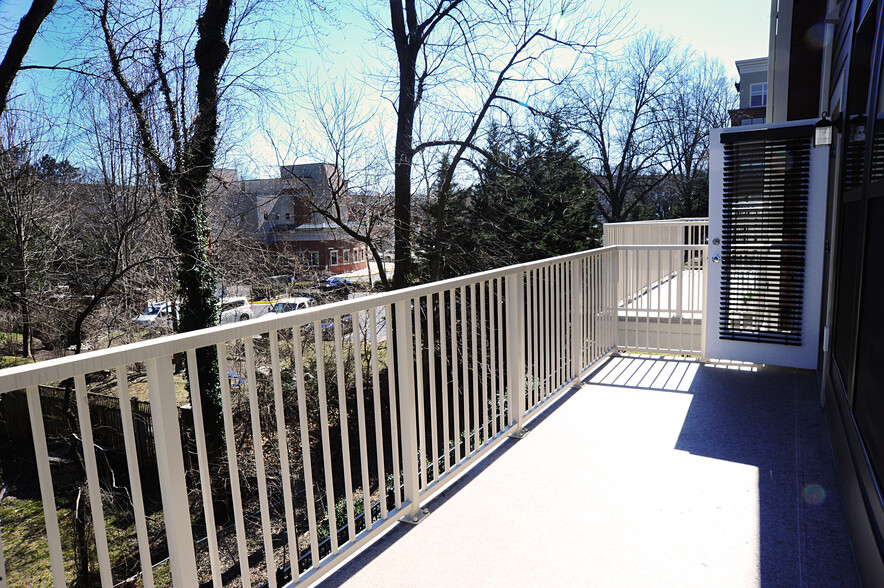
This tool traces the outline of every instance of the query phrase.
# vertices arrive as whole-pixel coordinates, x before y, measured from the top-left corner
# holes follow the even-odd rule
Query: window
[[[285,214],[285,218],[287,221],[290,220],[290,213],[286,212]]]
[[[767,82],[764,83],[759,83],[751,84],[750,91],[750,106],[753,107],[767,106]]]
[[[319,252],[317,251],[311,251],[309,252],[310,258],[310,265],[316,267],[314,266],[319,266]]]
[[[761,124],[766,124],[766,118],[762,117],[760,118],[752,118],[742,119],[740,122],[740,126],[756,125]]]
[[[329,249],[329,265],[338,265],[338,250],[333,249]]]
[[[351,263],[350,262],[350,252],[347,248],[342,251],[343,256],[343,260],[342,263],[347,264]]]
[[[280,216],[277,212],[275,215],[275,220],[279,220],[280,218]]]
[[[263,215],[264,220],[268,220],[269,216],[267,212],[264,212]]]
[[[356,262],[360,261],[359,254],[359,250],[357,249],[353,249],[353,261]]]

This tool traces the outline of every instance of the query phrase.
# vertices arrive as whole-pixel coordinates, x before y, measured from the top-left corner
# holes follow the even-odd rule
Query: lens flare
[[[825,502],[826,498],[826,491],[822,486],[816,483],[809,483],[804,486],[803,491],[803,500],[809,505],[819,505]]]

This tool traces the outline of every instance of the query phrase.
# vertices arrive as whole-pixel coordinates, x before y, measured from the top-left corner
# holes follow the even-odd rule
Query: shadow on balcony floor
[[[631,357],[614,357],[529,426],[533,432],[521,441],[509,440],[428,504],[432,514],[417,527],[399,525],[325,580],[323,586],[585,585],[602,586],[860,586],[843,516],[825,420],[817,407],[814,374],[788,369]]]

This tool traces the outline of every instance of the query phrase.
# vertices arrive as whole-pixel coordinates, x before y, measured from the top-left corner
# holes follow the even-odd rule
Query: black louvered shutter
[[[777,135],[755,133],[723,135],[724,151],[724,175],[722,241],[722,273],[719,333],[721,339],[801,345],[810,147],[810,128],[793,127]]]

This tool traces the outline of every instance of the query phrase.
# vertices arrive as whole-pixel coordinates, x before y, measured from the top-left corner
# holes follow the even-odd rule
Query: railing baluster
[[[401,479],[400,442],[398,426],[398,419],[393,417],[398,414],[396,396],[397,398],[397,384],[396,361],[394,361],[394,350],[391,341],[391,331],[393,324],[393,305],[385,305],[385,320],[387,328],[387,351],[388,373],[388,391],[391,419],[391,439],[393,463],[390,467],[394,477],[394,487],[395,505],[397,510],[401,508],[402,501],[401,486]],[[398,330],[405,327],[397,319],[395,335],[398,339]]]
[[[471,393],[472,405],[471,431],[473,440],[473,447],[471,453],[478,450],[480,445],[479,386],[478,351],[478,335],[477,331],[479,327],[477,320],[477,307],[478,303],[477,284],[473,283],[470,288],[470,305],[472,369],[472,389]]]
[[[108,588],[113,585],[103,508],[92,430],[91,419],[89,412],[88,393],[84,375],[80,374],[74,377],[77,408],[84,462],[85,466],[89,499],[101,582],[103,586]]]
[[[49,459],[46,441],[46,437],[38,386],[31,386],[26,389],[30,423],[34,444],[35,452],[48,544],[53,584],[57,588],[64,588],[66,584],[65,574],[58,520]]]
[[[651,349],[650,335],[650,330],[652,306],[652,285],[651,260],[650,250],[647,250],[642,253],[644,253],[646,268],[646,289],[647,293],[646,298],[646,324],[646,336],[644,349],[649,350]]]
[[[494,287],[497,294],[494,300],[494,330],[497,334],[497,348],[492,345],[491,349],[492,365],[497,364],[497,368],[495,371],[495,377],[491,381],[494,386],[494,404],[497,408],[497,413],[494,420],[494,435],[497,436],[504,427],[503,416],[503,393],[504,389],[503,380],[503,323],[500,319],[500,314],[503,310],[502,302],[503,300],[502,283],[499,278],[494,278]]]
[[[706,304],[708,289],[707,273],[708,267],[708,252],[698,248],[697,254],[699,261],[699,279],[701,280],[700,309],[699,313],[701,322],[700,327],[700,354],[701,360],[706,360],[706,330],[705,326],[708,319]]]
[[[378,308],[369,309],[370,317],[369,321],[370,329],[372,382],[374,407],[374,414],[376,445],[376,452],[380,506],[380,515],[382,520],[386,520],[388,515],[386,477],[384,457],[384,447],[383,420],[381,414],[381,395],[379,369],[377,316]]]
[[[635,324],[635,329],[634,350],[638,350],[640,347],[639,341],[640,319],[640,311],[642,303],[642,291],[641,268],[641,264],[640,251],[636,250],[634,258],[634,268],[635,302],[634,306],[636,319]]]
[[[559,268],[558,264],[553,264],[550,269],[550,290],[551,312],[550,331],[551,329],[550,351],[551,355],[550,370],[550,395],[553,395],[559,386],[558,380],[562,356],[558,351],[559,341],[559,322],[561,317],[560,306],[563,294],[559,278]]]
[[[398,378],[400,397],[403,467],[405,486],[405,502],[409,505],[403,520],[410,522],[418,522],[420,514],[420,486],[418,456],[417,421],[413,370],[414,366],[412,328],[410,321],[412,314],[411,306],[412,300],[395,302],[397,353],[399,368]]]
[[[551,394],[554,387],[552,384],[553,364],[552,350],[554,322],[554,302],[552,297],[553,289],[552,281],[553,271],[552,267],[548,266],[544,268],[544,301],[545,313],[543,329],[545,341],[544,350],[544,399],[547,399]]]
[[[154,584],[153,573],[144,507],[140,472],[137,453],[128,383],[126,366],[119,366],[115,371],[124,441],[135,522],[137,542],[139,550],[139,556],[142,569],[142,581],[144,588],[153,588]],[[214,524],[209,526],[210,532],[214,528]],[[201,471],[201,480],[204,475]]]
[[[523,309],[524,305],[523,288],[524,273],[506,275],[506,287],[508,303],[506,307],[506,314],[508,337],[508,369],[507,386],[510,410],[510,423],[514,428],[514,436],[521,436],[523,432],[523,422],[525,411],[525,403],[524,384],[525,380],[524,319]]]
[[[429,375],[429,394],[431,430],[431,451],[429,452],[432,456],[432,477],[434,482],[439,479],[438,433],[437,428],[438,409],[437,404],[438,393],[436,383],[435,354],[435,335],[434,320],[435,316],[434,295],[430,294],[426,297],[427,305],[427,323],[428,331],[427,340]],[[440,311],[442,306],[440,293]]]
[[[311,565],[316,570],[320,564],[320,557],[318,543],[318,525],[316,516],[314,486],[310,446],[307,413],[303,356],[301,341],[301,327],[297,326],[292,329],[293,352],[297,395],[297,400],[301,446],[301,455],[304,474],[305,489],[311,552]],[[298,567],[296,559],[291,577],[295,578]]]
[[[539,304],[538,300],[539,292],[539,275],[537,269],[532,269],[530,275],[530,287],[532,308],[531,313],[532,332],[531,336],[532,358],[531,362],[532,394],[531,408],[533,409],[537,404],[541,396],[540,371],[540,353],[539,349],[540,343],[538,327],[539,323]]]
[[[413,326],[415,355],[414,356],[414,366],[416,370],[416,379],[415,386],[418,435],[418,469],[421,488],[426,488],[427,484],[428,454],[426,447],[426,436],[424,412],[423,350],[421,298],[417,297],[413,302]]]
[[[336,366],[336,383],[338,395],[339,423],[341,439],[344,481],[344,493],[348,524],[347,528],[349,541],[353,542],[355,538],[355,521],[352,478],[348,418],[349,410],[346,399],[346,374],[344,370],[342,335],[342,320],[341,316],[335,316],[333,331]]]
[[[619,261],[623,251],[615,250],[607,253],[604,265],[604,275],[606,286],[605,321],[605,345],[606,349],[617,346],[619,325]]]
[[[197,568],[193,542],[178,415],[171,358],[167,356],[149,359],[145,362],[146,366],[151,411],[163,508],[164,520],[169,550],[172,581],[175,586],[195,586],[197,582]]]
[[[232,409],[227,360],[226,343],[220,343],[216,346],[217,352],[221,390],[222,409],[225,434],[225,440],[234,511],[238,553],[240,567],[241,579],[244,586],[251,586],[250,571],[248,560],[248,547],[246,542],[244,513],[242,504],[234,425],[232,415]]]
[[[276,567],[273,549],[272,530],[270,525],[269,506],[266,478],[266,473],[263,450],[263,439],[260,420],[260,411],[257,393],[257,380],[256,376],[254,347],[252,338],[245,338],[244,342],[246,358],[247,379],[252,435],[252,441],[255,457],[255,461],[259,494],[259,508],[261,515],[261,523],[269,587],[276,588]]]
[[[288,448],[288,436],[286,427],[285,410],[283,402],[281,372],[278,335],[277,331],[273,330],[268,333],[270,345],[272,377],[274,400],[277,440],[281,471],[286,522],[286,532],[289,550],[289,561],[293,580],[297,580],[299,576],[298,559],[297,532],[294,514],[293,497],[290,468],[290,460]],[[293,338],[292,342],[293,346],[298,346],[298,341]]]
[[[488,327],[486,306],[487,298],[486,290],[488,286],[488,282],[482,282],[479,286],[480,314],[480,321],[479,325],[480,333],[480,351],[481,375],[481,424],[480,429],[483,434],[483,442],[487,442],[489,438],[489,423],[488,368],[487,326]]]
[[[442,384],[441,392],[442,402],[442,442],[444,471],[447,475],[451,468],[450,442],[449,384],[450,382],[448,370],[448,330],[446,324],[446,292],[439,292],[439,318],[440,322],[439,329],[441,370]],[[454,302],[453,291],[448,291],[449,308],[454,309]],[[456,345],[452,339],[452,348]]]
[[[195,350],[191,349],[187,351],[188,378],[190,389],[196,392],[190,395],[193,412],[195,439],[197,450],[201,490],[207,533],[207,539],[213,584],[217,588],[221,588],[222,580],[220,563],[214,515],[213,501],[211,487],[211,477],[209,470],[203,417],[196,354]]]
[[[541,267],[538,273],[538,311],[539,315],[538,334],[538,340],[539,344],[538,351],[538,382],[540,386],[538,404],[546,398],[547,394],[547,377],[548,373],[547,364],[547,357],[549,334],[547,326],[549,309],[547,290],[547,267]]]
[[[570,311],[571,317],[571,331],[570,335],[571,341],[570,375],[569,379],[579,378],[581,369],[580,365],[581,352],[583,337],[583,324],[582,303],[584,283],[579,260],[573,260],[571,263],[571,282],[570,286],[571,294],[571,307]]]
[[[673,294],[673,280],[674,278],[672,269],[673,267],[673,251],[667,251],[667,274],[668,278],[667,285],[667,306],[668,328],[668,344],[667,346],[669,350],[673,350],[673,325],[674,321]]]
[[[326,499],[327,520],[329,528],[329,536],[332,554],[337,556],[338,548],[338,539],[331,454],[327,392],[325,378],[325,364],[323,335],[321,321],[315,321],[313,325],[314,345],[316,360],[318,396],[320,412],[320,428],[323,452],[323,459]]]
[[[466,303],[463,286],[459,292],[461,324],[460,330],[461,338],[461,362],[458,366],[457,357],[457,337],[458,333],[456,317],[456,305],[452,303],[452,358],[454,414],[455,465],[459,465],[461,460],[461,437],[466,426],[466,418],[461,419],[461,411],[460,400],[461,396],[458,375],[462,369],[462,388],[465,392],[467,385],[465,365],[466,357],[466,337],[465,333],[466,323],[465,317]],[[466,398],[463,412],[466,413]]]
[[[556,265],[556,280],[558,293],[557,300],[557,309],[558,317],[556,325],[557,332],[556,345],[556,352],[558,359],[556,389],[560,389],[568,379],[568,375],[570,367],[569,363],[570,348],[566,345],[567,328],[566,328],[569,317],[570,296],[571,292],[566,281],[567,280],[565,264],[561,263]]]
[[[368,468],[368,453],[364,395],[361,344],[361,325],[358,312],[354,312],[352,318],[352,344],[354,361],[356,386],[357,414],[359,438],[359,449],[361,472],[361,490],[363,502],[363,514],[366,530],[371,529],[372,525],[371,500],[371,492]]]

